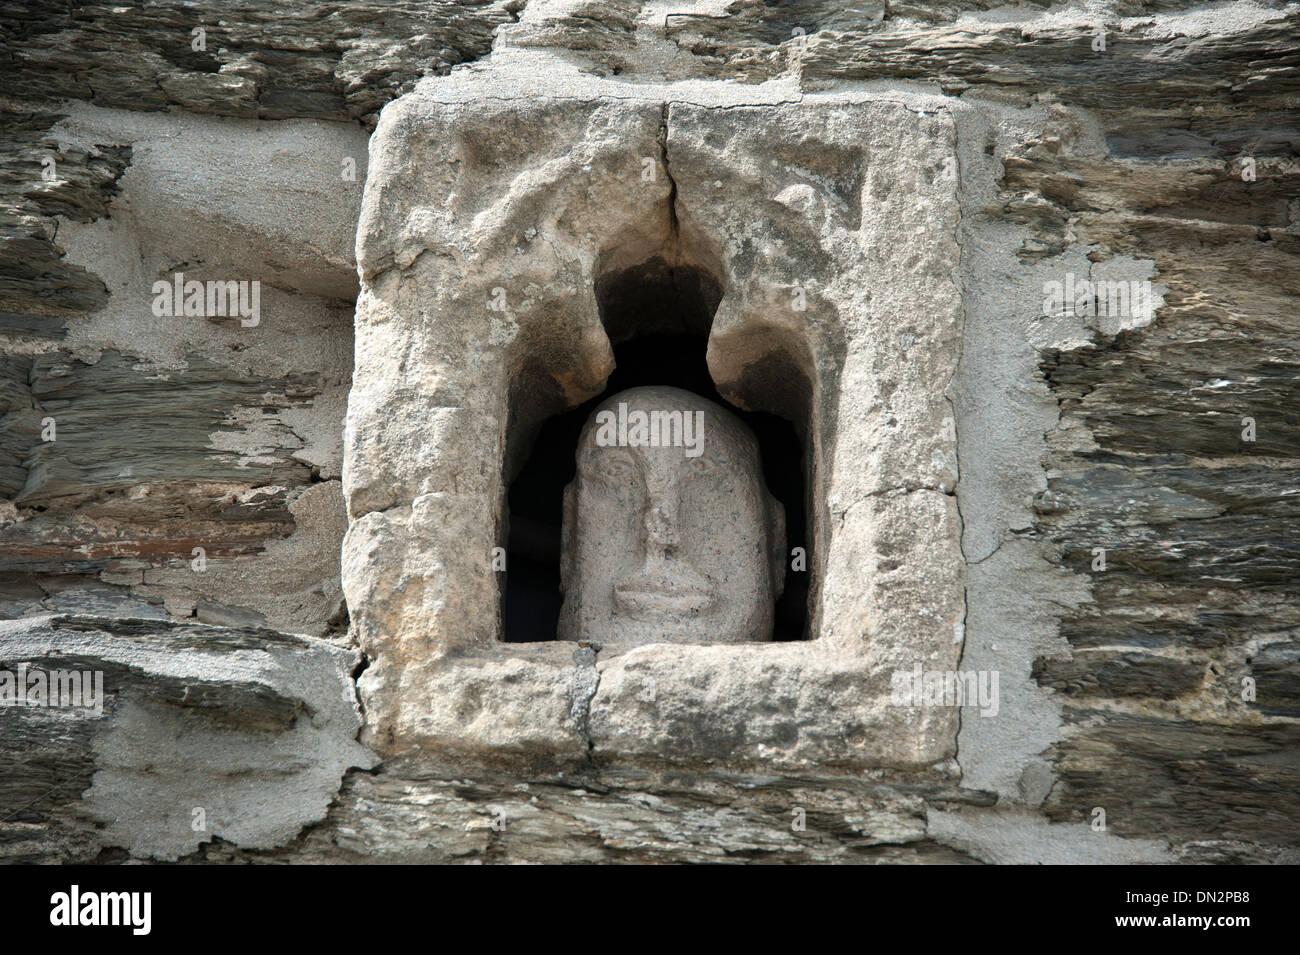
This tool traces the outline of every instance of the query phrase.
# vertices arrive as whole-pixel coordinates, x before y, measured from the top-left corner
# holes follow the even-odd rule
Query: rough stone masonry
[[[1300,223],[1300,8],[1295,3],[1098,0],[1070,3],[580,0],[32,3],[0,9],[0,688],[0,861],[1200,863],[1300,861]],[[509,639],[508,597],[531,560],[561,562],[559,530],[525,515],[525,490],[557,436],[625,387],[671,387],[688,366],[702,369],[697,394],[747,418],[768,468],[791,462],[782,573],[803,614],[798,639],[681,643]],[[99,706],[26,685],[31,672],[102,674]],[[650,606],[710,591],[659,564]],[[256,290],[257,309],[209,308],[215,294]],[[797,454],[768,439],[781,426],[797,439]],[[657,529],[652,520],[627,532],[635,548]],[[726,494],[699,497],[720,521]]]

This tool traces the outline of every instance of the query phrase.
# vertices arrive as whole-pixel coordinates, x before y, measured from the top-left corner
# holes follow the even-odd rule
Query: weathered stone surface
[[[94,364],[42,355],[27,361],[27,383],[14,382],[15,400],[4,433],[15,452],[12,485],[16,509],[0,521],[0,574],[13,581],[34,574],[48,592],[67,590],[57,579],[65,575],[97,575],[101,579],[98,612],[114,590],[121,614],[139,614],[149,603],[189,618],[201,603],[241,607],[245,623],[255,619],[281,629],[323,633],[341,591],[333,565],[345,526],[338,480],[318,483],[324,467],[338,475],[338,449],[323,449],[312,440],[331,404],[321,401],[322,381],[296,373],[280,381],[249,379],[202,356],[192,355],[188,368],[150,373],[119,353],[104,352]],[[53,441],[41,441],[42,421],[53,421],[57,431]],[[63,598],[45,609],[77,610]]]
[[[372,119],[381,106],[421,76],[446,70],[487,53],[494,27],[510,20],[514,4],[471,0],[425,3],[304,3],[289,5],[261,2],[195,4],[178,2],[72,6],[47,1],[7,6],[0,21],[5,39],[0,56],[5,65],[5,94],[50,100],[77,99],[108,107],[158,111],[174,105],[196,112],[266,119],[304,117],[332,120]],[[197,28],[205,30],[203,49],[195,49]]]
[[[794,8],[741,0],[718,12],[670,18],[667,32],[708,74],[754,82],[794,70],[810,85],[847,80],[922,80],[952,95],[988,90],[1024,101],[1046,92],[1084,107],[1145,109],[1153,106],[1228,101],[1245,90],[1259,105],[1281,105],[1295,90],[1295,57],[1286,40],[1294,34],[1294,12],[1280,3],[1244,3],[1218,17],[1180,13],[1202,5],[1191,2],[1113,2],[1090,8],[1047,10],[1026,4],[1012,22],[997,15],[980,16],[992,3],[840,4],[820,2]],[[1094,48],[1099,28],[1106,34],[1105,48]]]
[[[341,158],[352,158],[365,179],[365,134],[341,124],[291,122],[260,130],[254,122],[132,113],[73,104],[50,117],[40,148],[23,154],[30,197],[58,234],[65,265],[105,278],[99,310],[83,317],[55,309],[42,327],[57,344],[25,327],[8,340],[0,433],[0,480],[17,507],[0,516],[1,574],[20,589],[2,615],[59,610],[138,615],[161,611],[218,622],[259,622],[288,631],[335,634],[342,619],[336,555],[342,531],[340,428],[351,366],[351,304],[331,297],[354,295],[353,234],[361,186],[341,176]],[[250,329],[236,319],[154,314],[153,282],[176,274],[263,282],[260,321]],[[131,160],[93,195],[82,189],[77,162],[88,155],[92,171],[116,155]],[[44,184],[39,160],[54,157],[57,179]],[[93,599],[80,597],[87,574],[97,576]],[[42,289],[56,302],[62,293],[52,279]],[[200,547],[207,566],[192,566]]]
[[[360,642],[374,662],[361,679],[372,741],[390,752],[462,743],[509,749],[550,731],[552,753],[572,752],[574,726],[559,701],[577,685],[568,658],[540,646],[527,659],[534,685],[480,695],[473,687],[460,653],[518,668],[514,648],[501,645],[490,552],[504,537],[500,459],[508,476],[539,419],[600,392],[611,350],[595,293],[602,277],[654,259],[707,270],[723,289],[709,338],[708,365],[722,392],[740,406],[779,411],[804,431],[812,460],[812,502],[820,539],[811,563],[819,582],[810,644],[735,655],[683,650],[681,666],[656,672],[660,695],[699,709],[702,695],[725,697],[706,736],[694,739],[688,722],[666,731],[599,687],[591,699],[592,743],[606,740],[623,752],[689,752],[692,757],[802,764],[825,756],[824,737],[848,738],[844,761],[921,766],[950,756],[956,711],[921,707],[905,712],[889,703],[890,674],[921,660],[938,671],[955,665],[963,600],[958,552],[952,415],[943,395],[956,361],[956,183],[939,175],[954,130],[936,101],[911,104],[830,96],[801,105],[763,104],[775,91],[673,103],[673,89],[642,89],[575,77],[583,94],[506,94],[492,71],[470,71],[427,84],[386,111],[378,129],[358,240],[363,289],[358,308],[357,369],[349,405],[344,480],[351,522],[344,548],[344,583]],[[802,735],[774,725],[770,738],[745,730],[744,695],[767,666],[786,670],[797,713],[822,713],[823,726]],[[494,713],[518,711],[518,691],[561,720],[516,728]],[[919,153],[927,158],[904,191],[889,188],[882,172]],[[799,376],[782,390],[769,387],[773,359]],[[621,646],[603,641],[598,668],[619,667]],[[903,217],[915,223],[905,242],[890,225]],[[839,691],[841,684],[870,689],[866,697]]]
[[[1250,663],[1252,675],[1256,682],[1256,700],[1262,713],[1271,716],[1300,717],[1300,645],[1295,641],[1282,641],[1265,646]]]
[[[1176,659],[1170,659],[1143,652],[1100,649],[1078,652],[1066,662],[1041,657],[1035,664],[1033,676],[1040,684],[1050,686],[1068,695],[1104,695],[1110,697],[1138,697],[1150,699],[1171,699],[1198,689],[1204,678],[1205,665]]]
[[[259,437],[275,449],[299,443],[277,419],[267,416],[264,383],[244,379],[197,357],[184,372],[143,377],[123,355],[106,353],[94,365],[39,357],[30,372],[31,396],[41,415],[56,419],[56,440],[36,443],[24,460],[28,478],[15,500],[23,506],[46,505],[71,495],[91,496],[165,478],[219,483],[302,484],[309,480],[309,470],[304,464],[269,454],[221,453],[209,436],[225,429],[247,434],[262,427],[271,434]],[[290,381],[279,385],[286,402],[303,403],[312,392],[309,384]],[[168,421],[168,448],[157,448],[158,424]],[[255,418],[239,412],[262,405]],[[103,445],[110,444],[115,452],[110,457]],[[111,421],[111,432],[100,430]]]
[[[129,248],[139,259],[130,263],[120,250],[91,246],[85,250],[100,256],[113,292],[130,304],[113,303],[112,310],[138,306],[143,314],[154,303],[153,282],[180,270],[193,279],[255,279],[279,289],[348,300],[355,298],[355,226],[367,164],[366,133],[354,124],[293,120],[274,123],[178,114],[147,114],[77,105],[50,132],[63,148],[130,151],[130,162],[117,183],[122,211],[130,210]],[[285,319],[283,308],[269,295],[263,300],[260,321],[270,326]]]
[[[1048,804],[1056,819],[1103,805],[1122,834],[1207,844],[1186,857],[1222,861],[1295,845],[1298,829],[1253,808],[1256,793],[1285,788],[1300,763],[1288,741],[1285,647],[1297,624],[1296,593],[1295,500],[1289,489],[1300,444],[1294,413],[1296,344],[1289,316],[1295,296],[1295,166],[1289,147],[1279,145],[1267,82],[1248,106],[1206,107],[1189,133],[1166,135],[1158,107],[1148,111],[1136,130],[1121,109],[1103,110],[1091,135],[1060,111],[1053,132],[1027,144],[1007,167],[1007,184],[1041,193],[1068,235],[1089,245],[1094,262],[1130,256],[1154,261],[1164,301],[1154,322],[1047,351],[1042,369],[1061,417],[1049,436],[1048,481],[1034,501],[1034,530],[1059,547],[1063,563],[1089,579],[1090,597],[1060,621],[1070,657],[1055,648],[1037,671],[1037,679],[1088,696],[1087,725],[1053,749],[1061,778]],[[1258,658],[1270,693],[1251,699],[1245,682]],[[1255,163],[1256,182],[1242,175],[1246,158]],[[1208,124],[1224,132],[1212,138],[1202,135]]]
[[[925,804],[954,808],[989,804],[988,796],[903,776],[871,781],[839,776],[784,780],[769,776],[711,772],[671,773],[624,769],[533,774],[525,778],[470,764],[446,766],[424,760],[414,764],[395,761],[376,774],[351,773],[327,822],[305,833],[286,849],[267,853],[242,852],[218,844],[203,847],[204,861],[273,861],[279,857],[303,861],[380,861],[402,863],[673,863],[750,864],[833,863],[856,864],[973,864],[977,859],[933,842],[925,836]]]
[[[4,855],[8,861],[87,859],[103,847],[122,847],[135,856],[175,860],[215,837],[247,848],[270,848],[291,839],[302,827],[323,817],[347,768],[372,766],[374,758],[355,741],[361,720],[351,676],[358,654],[322,642],[266,630],[216,628],[159,621],[79,616],[47,616],[0,623],[0,655],[6,667],[102,671],[104,692],[102,715],[77,709],[4,707],[6,773],[0,786]]]
[[[67,318],[102,307],[108,296],[103,280],[81,266],[63,260],[63,250],[55,242],[59,218],[88,223],[104,214],[131,153],[129,147],[114,146],[92,152],[84,149],[59,150],[50,129],[61,115],[45,112],[4,111],[0,116],[4,145],[0,155],[0,255],[0,329],[3,333],[58,338]]]
[[[1297,730],[1294,723],[1232,725],[1156,719],[1083,710],[1070,713],[1072,720],[1093,724],[1056,748],[1055,761],[1058,783],[1044,807],[1051,820],[1089,821],[1094,806],[1105,808],[1107,828],[1127,837],[1155,835],[1176,844],[1215,839],[1249,844],[1295,848],[1297,829],[1297,782],[1300,778],[1300,763],[1297,759]]]
[[[376,773],[308,770],[310,794],[260,834],[227,817],[191,861],[462,861],[1295,862],[1298,558],[1295,537],[1297,210],[1295,9],[1284,3],[1113,0],[1080,8],[985,3],[514,1],[410,5],[13,5],[1,13],[0,286],[0,618],[70,613],[137,617],[194,636],[193,661],[226,658],[231,630],[157,622],[173,617],[332,635],[376,657],[362,675],[368,738],[389,757]],[[809,467],[815,640],[757,646],[615,647],[500,643],[491,548],[507,543],[506,489],[544,419],[597,393],[637,320],[607,314],[607,280],[654,272],[715,306],[708,366],[727,400],[799,422]],[[91,720],[24,711],[19,776],[0,776],[0,792],[44,800],[2,824],[7,858],[122,861],[143,825],[128,813],[109,839],[87,821],[86,787],[118,806],[143,753],[172,752],[177,719],[205,756],[268,769],[265,749],[198,745],[204,739],[287,740],[317,702],[262,676],[205,682],[159,670],[102,740]],[[265,282],[261,327],[152,315],[150,282],[172,272]],[[891,674],[916,665],[999,674],[999,709],[888,706]],[[1066,277],[1151,283],[1151,313],[1078,314],[1044,305],[1045,287]],[[174,766],[155,760],[150,791],[180,792]],[[46,398],[58,406],[59,442],[41,442]],[[352,519],[339,594],[344,491]],[[350,326],[361,266],[355,383]],[[348,474],[339,430],[349,386]],[[807,833],[791,830],[794,807],[807,808]],[[296,767],[309,749],[275,753]],[[1100,805],[1110,831],[1087,826]]]

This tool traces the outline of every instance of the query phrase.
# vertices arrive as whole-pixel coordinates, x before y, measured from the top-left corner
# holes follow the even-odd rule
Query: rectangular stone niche
[[[360,680],[369,744],[389,754],[447,752],[534,759],[628,758],[646,762],[921,767],[952,756],[957,710],[890,705],[894,671],[957,669],[964,617],[954,426],[946,392],[956,364],[960,329],[954,124],[938,98],[927,109],[859,94],[805,95],[798,104],[673,99],[661,90],[596,79],[560,98],[500,89],[467,72],[426,82],[385,109],[373,140],[358,245],[363,285],[357,308],[356,366],[347,419],[344,483],[351,521],[344,548],[344,581],[356,636],[372,662]],[[512,383],[536,375],[538,420],[597,394],[611,368],[594,289],[599,274],[647,260],[665,249],[709,267],[725,288],[711,331],[708,363],[722,394],[753,401],[754,376],[778,342],[812,381],[810,482],[817,541],[813,640],[795,643],[585,647],[571,643],[503,644],[493,548],[502,546]]]

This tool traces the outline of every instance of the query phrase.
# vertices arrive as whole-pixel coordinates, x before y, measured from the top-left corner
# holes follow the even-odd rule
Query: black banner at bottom
[[[374,943],[377,933],[429,930],[431,918],[447,923],[467,917],[488,918],[494,946],[508,940],[528,944],[555,944],[557,922],[613,931],[606,939],[661,932],[663,944],[701,943],[715,939],[733,944],[752,936],[769,945],[773,922],[788,922],[790,931],[807,931],[811,920],[871,935],[918,932],[936,945],[956,936],[992,939],[984,934],[1030,931],[1058,940],[1129,939],[1144,944],[1200,939],[1233,945],[1260,931],[1277,932],[1291,922],[1293,867],[897,867],[843,868],[786,882],[774,872],[761,881],[708,866],[674,874],[662,885],[654,873],[609,872],[597,882],[577,869],[535,881],[537,874],[477,878],[468,872],[429,872],[425,867],[171,866],[118,866],[12,867],[0,870],[9,942],[45,935],[133,943],[192,941],[214,933],[254,933],[260,942]]]

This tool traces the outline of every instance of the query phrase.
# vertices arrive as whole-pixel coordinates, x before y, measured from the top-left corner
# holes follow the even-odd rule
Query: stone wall
[[[1300,497],[1300,341],[1294,316],[1300,219],[1298,14],[1283,3],[1100,2],[1091,4],[655,2],[163,3],[128,5],[22,4],[0,14],[0,661],[104,671],[103,714],[8,708],[0,792],[0,857],[10,861],[446,861],[1295,862],[1300,844]],[[492,574],[474,568],[499,531],[438,485],[448,457],[495,495],[498,432],[483,425],[512,400],[489,376],[468,392],[396,322],[469,336],[444,316],[490,290],[505,267],[542,291],[528,334],[551,343],[547,414],[576,402],[608,374],[591,283],[608,262],[585,262],[581,235],[616,226],[648,156],[657,172],[643,229],[606,237],[629,257],[662,245],[661,225],[701,264],[724,271],[712,228],[738,242],[804,235],[753,257],[760,280],[820,293],[831,338],[862,316],[877,344],[807,352],[805,374],[829,361],[879,388],[870,402],[833,408],[816,440],[859,481],[820,498],[826,522],[933,529],[950,508],[953,528],[930,539],[863,531],[859,547],[815,554],[844,641],[870,643],[875,618],[909,635],[867,675],[878,683],[914,657],[1000,675],[998,711],[882,707],[893,724],[830,717],[880,688],[757,667],[703,693],[642,704],[633,677],[674,659],[571,660],[572,647],[542,644],[503,656],[469,591],[492,598]],[[260,321],[154,314],[152,283],[180,272],[190,279],[260,281]],[[429,521],[484,537],[468,556],[426,548],[420,561],[467,563],[417,594],[394,556]],[[1106,315],[1046,305],[1046,289],[1068,281],[1138,282],[1154,307]],[[773,386],[748,375],[766,344],[719,322],[714,376],[741,401]],[[466,425],[381,420],[374,395],[411,381],[410,393]],[[476,163],[484,191],[445,203],[434,170]],[[478,629],[490,647],[443,665],[439,641]],[[957,595],[940,644],[921,623],[954,581]],[[844,110],[844,153],[807,116]],[[854,427],[883,407],[904,417],[896,433]],[[444,136],[402,139],[428,117],[452,117]],[[545,218],[557,192],[582,216]],[[527,229],[547,251],[522,265]],[[927,330],[950,307],[951,341]],[[401,291],[405,273],[424,276],[425,292]],[[920,750],[898,743],[929,720]],[[381,518],[401,532],[360,537]],[[392,376],[353,381],[389,360]]]

